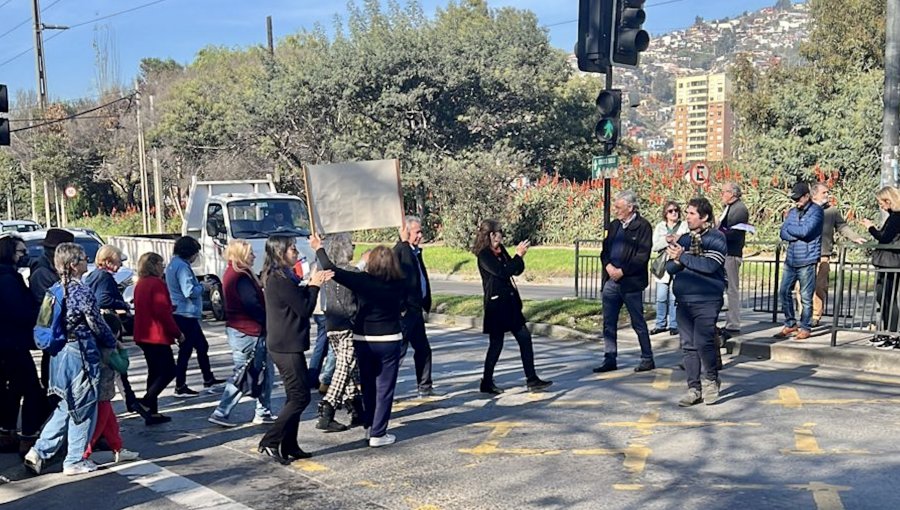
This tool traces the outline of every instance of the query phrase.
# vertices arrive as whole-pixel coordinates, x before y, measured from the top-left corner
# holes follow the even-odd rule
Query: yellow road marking
[[[842,450],[838,449],[830,450],[823,450],[819,445],[815,437],[812,429],[816,423],[806,423],[799,427],[794,429],[795,437],[795,449],[781,449],[782,454],[804,455],[849,454],[864,455],[870,453],[865,450]]]
[[[610,372],[602,373],[589,379],[598,380],[611,380],[623,378],[634,374],[634,372],[626,371],[614,371]]]
[[[654,382],[651,384],[652,388],[659,390],[668,390],[672,382],[673,370],[669,368],[661,368],[656,370],[656,374]]]
[[[427,504],[429,505],[425,505],[419,506],[415,509],[417,510],[440,510],[438,506]]]
[[[626,448],[618,449],[605,449],[601,448],[593,449],[576,449],[571,452],[576,455],[592,455],[596,456],[605,455],[624,455],[624,459],[623,466],[632,474],[639,474],[643,472],[646,466],[646,461],[652,451],[647,445],[641,442],[631,442]]]
[[[459,449],[459,453],[465,453],[473,455],[485,455],[500,454],[529,456],[534,455],[554,455],[562,453],[562,450],[555,450],[524,448],[502,448],[499,446],[501,440],[507,437],[514,428],[526,425],[520,422],[489,422],[487,423],[474,424],[477,426],[490,428],[491,431],[486,439],[480,444],[473,448],[467,449]]]
[[[355,485],[364,487],[373,488],[378,488],[380,485],[372,481],[366,480],[362,480],[357,482],[356,481]]]
[[[851,490],[850,487],[830,485],[822,482],[811,482],[806,485],[788,485],[790,489],[805,490],[812,492],[813,497],[817,510],[843,510],[844,508],[840,497],[839,492]]]
[[[799,409],[806,405],[836,405],[859,404],[900,404],[900,397],[888,398],[864,399],[859,398],[843,399],[813,399],[805,400],[801,399],[796,389],[792,388],[781,388],[779,391],[779,398],[776,400],[769,400],[762,402],[771,405],[781,405],[786,408]]]
[[[614,490],[627,491],[638,491],[643,489],[645,487],[641,484],[614,484],[613,486]]]
[[[306,460],[299,460],[291,463],[291,466],[299,470],[306,472],[317,472],[328,471],[329,468],[321,464],[312,461]]]
[[[713,426],[722,427],[745,426],[760,426],[760,423],[750,422],[719,422],[697,421],[675,422],[659,422],[659,411],[654,411],[643,415],[637,422],[610,422],[600,423],[604,426],[623,428],[632,428],[637,430],[640,435],[651,435],[656,427],[692,427]]]

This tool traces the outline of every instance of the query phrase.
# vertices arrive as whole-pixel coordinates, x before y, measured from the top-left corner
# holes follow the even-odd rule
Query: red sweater
[[[151,344],[172,345],[181,333],[173,318],[173,306],[165,283],[161,278],[149,276],[139,279],[134,291],[134,342]]]
[[[226,326],[237,330],[247,335],[254,336],[264,335],[266,317],[263,291],[248,274],[235,270],[233,266],[229,261],[223,277],[223,290],[225,303],[226,321]]]

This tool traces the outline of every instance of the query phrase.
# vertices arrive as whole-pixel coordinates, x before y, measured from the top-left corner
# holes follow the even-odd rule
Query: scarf
[[[689,232],[691,240],[691,243],[689,251],[690,255],[699,256],[703,255],[702,238],[711,228],[711,223],[705,223],[696,231],[692,230]]]

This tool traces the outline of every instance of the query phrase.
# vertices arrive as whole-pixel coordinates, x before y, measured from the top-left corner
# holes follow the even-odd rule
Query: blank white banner
[[[316,231],[321,234],[382,228],[399,227],[403,219],[402,198],[402,191],[400,187],[399,160],[380,160],[322,165],[311,165],[307,167],[308,194],[311,202],[310,206]]]

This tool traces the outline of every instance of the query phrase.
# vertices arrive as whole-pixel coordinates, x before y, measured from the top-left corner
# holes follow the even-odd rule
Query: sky
[[[73,26],[68,31],[44,31],[47,82],[51,100],[97,97],[96,42],[111,47],[119,82],[131,83],[137,73],[140,60],[146,57],[172,58],[181,63],[189,63],[199,50],[207,46],[243,47],[266,43],[265,17],[271,14],[276,39],[321,24],[330,31],[335,15],[346,17],[347,1],[303,0],[40,0],[43,24]],[[8,84],[12,101],[17,90],[37,88],[33,44],[32,0],[0,0],[0,83]],[[709,19],[717,19],[774,5],[775,0],[646,0],[647,21],[644,26],[652,35],[689,27],[697,15]],[[534,11],[541,25],[547,27],[553,46],[572,51],[576,40],[578,0],[487,0],[491,8],[509,6]],[[439,7],[447,5],[448,0],[418,0],[425,12],[431,16]],[[136,9],[120,15],[115,13]]]

